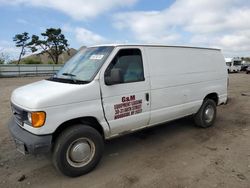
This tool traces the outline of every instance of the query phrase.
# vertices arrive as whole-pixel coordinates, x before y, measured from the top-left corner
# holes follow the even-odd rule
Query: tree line
[[[46,53],[48,56],[53,62],[53,63],[58,64],[59,62],[59,56],[66,51],[70,56],[68,40],[65,37],[60,28],[56,29],[57,28],[47,28],[45,32],[41,33],[41,36],[34,35],[30,36],[28,32],[24,32],[20,34],[16,34],[13,38],[14,43],[15,41],[15,46],[21,49],[17,63],[18,64],[19,64],[23,56],[27,54],[27,52],[33,52],[31,53],[37,52],[42,53]]]
[[[10,61],[10,59],[9,55],[3,52],[0,52],[0,64],[3,64]]]

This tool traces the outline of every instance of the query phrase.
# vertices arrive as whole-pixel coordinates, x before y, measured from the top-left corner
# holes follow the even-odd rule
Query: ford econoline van
[[[40,81],[18,88],[12,92],[11,103],[13,116],[9,124],[9,128],[18,150],[24,154],[34,154],[52,152],[54,166],[65,175],[73,177],[82,175],[92,170],[98,163],[102,156],[105,140],[187,116],[193,116],[196,125],[203,128],[207,128],[214,124],[216,117],[216,106],[226,103],[227,97],[227,84],[228,74],[223,55],[220,50],[216,49],[175,46],[145,45],[124,45],[104,45],[91,47],[81,50],[74,56],[51,78]]]

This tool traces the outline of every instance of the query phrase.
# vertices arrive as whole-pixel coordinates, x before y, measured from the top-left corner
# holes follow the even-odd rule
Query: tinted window
[[[240,66],[241,65],[241,61],[234,61],[234,65],[236,66]]]
[[[105,77],[109,77],[112,69],[120,69],[121,71],[122,77],[122,81],[119,83],[127,83],[140,81],[144,81],[144,75],[142,58],[141,51],[138,49],[123,49],[119,51],[107,69],[105,73]]]

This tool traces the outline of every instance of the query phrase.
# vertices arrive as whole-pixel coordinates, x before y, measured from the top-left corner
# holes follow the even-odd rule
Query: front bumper
[[[45,153],[50,151],[51,149],[52,139],[52,135],[35,135],[27,131],[19,126],[16,122],[13,117],[12,117],[9,122],[9,130],[14,139],[15,142],[18,150],[23,153],[35,154]],[[22,151],[20,151],[20,148],[23,148]]]

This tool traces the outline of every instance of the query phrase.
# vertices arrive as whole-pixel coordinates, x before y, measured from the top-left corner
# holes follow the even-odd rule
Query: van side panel
[[[147,53],[151,84],[151,118],[150,123],[151,125],[171,120],[188,115],[196,113],[200,107],[206,95],[210,93],[218,93],[220,103],[227,99],[227,72],[224,59],[219,50],[200,49],[190,48],[166,47],[145,47]]]

